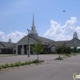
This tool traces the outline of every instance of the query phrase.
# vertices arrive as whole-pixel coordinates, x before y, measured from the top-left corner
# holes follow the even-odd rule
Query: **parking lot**
[[[0,80],[73,80],[73,74],[75,73],[80,74],[80,55],[78,55],[66,58],[62,60],[56,60],[54,59],[58,57],[58,55],[41,55],[39,56],[40,60],[44,60],[45,62],[45,63],[37,65],[30,65],[22,68],[14,69],[16,68],[9,70],[7,70],[3,72],[0,72]],[[36,55],[31,55],[29,58],[25,55],[21,55],[19,56],[4,57],[0,57],[0,63],[2,63],[9,62],[9,63],[17,61],[21,61],[32,60],[36,59]]]

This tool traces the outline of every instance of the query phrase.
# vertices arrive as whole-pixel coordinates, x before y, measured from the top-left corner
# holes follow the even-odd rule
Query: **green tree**
[[[63,54],[63,47],[61,46],[57,46],[56,49],[57,54],[59,54],[59,58],[61,58],[61,56],[60,56],[62,52]]]
[[[37,43],[36,41],[33,46],[31,46],[32,51],[36,53],[37,55],[37,60],[39,60],[39,56],[38,55],[42,52],[43,52],[44,47],[43,47],[42,43]]]
[[[71,50],[70,47],[65,47],[65,53],[68,57],[68,54],[71,54]]]
[[[74,47],[74,53],[78,52],[77,51],[77,47]]]

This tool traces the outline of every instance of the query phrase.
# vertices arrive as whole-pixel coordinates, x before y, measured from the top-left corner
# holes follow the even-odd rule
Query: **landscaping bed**
[[[27,65],[34,64],[38,64],[44,62],[44,60],[32,60],[34,61],[30,61],[20,62],[20,61],[13,63],[10,64],[6,63],[2,65],[0,65],[0,70],[3,69],[14,67],[18,67]]]

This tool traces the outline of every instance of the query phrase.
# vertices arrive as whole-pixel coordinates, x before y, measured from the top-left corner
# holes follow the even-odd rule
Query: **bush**
[[[15,67],[15,65],[16,64],[12,63],[11,62],[10,67]]]
[[[21,62],[19,60],[18,64],[21,66]]]
[[[2,65],[0,65],[0,69],[2,69]]]
[[[15,66],[20,66],[22,64],[19,62],[15,62]]]
[[[2,68],[7,68],[7,66],[6,65],[2,65]]]
[[[7,67],[11,66],[7,63],[4,65]]]
[[[32,64],[34,62],[30,61],[29,60],[28,64]]]
[[[29,65],[33,62],[29,61],[28,64]]]
[[[7,63],[3,65],[0,65],[0,69],[10,67],[12,67],[24,65],[29,65],[33,63],[37,63],[44,62],[44,60],[39,60],[41,61],[37,60],[32,60],[34,61],[27,61],[20,63],[22,62],[17,62],[9,64]]]
[[[39,60],[34,60],[33,63],[39,63]]]
[[[29,64],[27,63],[29,62],[25,61],[25,65]]]
[[[22,61],[21,65],[25,65],[24,61],[23,63]]]

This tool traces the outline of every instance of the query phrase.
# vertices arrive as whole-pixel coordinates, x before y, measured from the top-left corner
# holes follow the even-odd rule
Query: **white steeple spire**
[[[36,25],[34,23],[34,12],[33,15],[32,26]]]
[[[34,12],[33,14],[32,25],[31,30],[35,30],[34,18]]]
[[[34,21],[34,12],[33,14],[32,23],[31,30],[29,34],[36,35],[38,35],[36,29]]]

